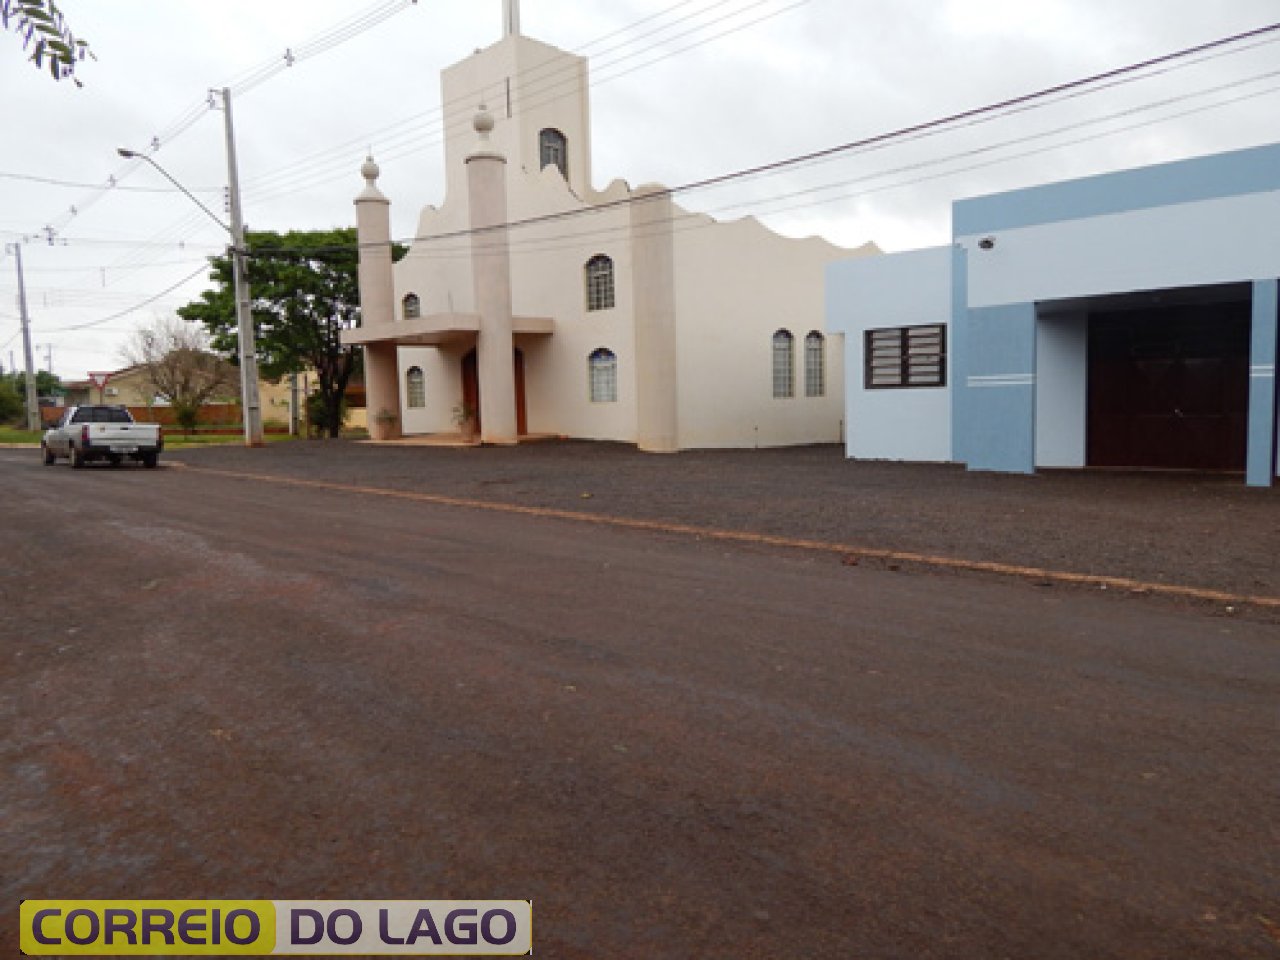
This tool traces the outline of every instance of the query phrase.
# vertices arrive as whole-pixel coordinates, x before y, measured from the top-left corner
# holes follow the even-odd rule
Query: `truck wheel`
[[[153,469],[158,466],[158,453],[152,452],[150,453],[144,453],[142,457],[142,461],[144,468]]]
[[[111,467],[116,467],[120,466],[123,460],[123,455],[113,454],[108,456],[108,461]]]
[[[82,451],[72,445],[69,456],[72,468],[81,468],[85,466],[86,461]]]
[[[48,466],[54,464],[56,458],[52,451],[46,446],[42,444],[42,457],[44,465]]]

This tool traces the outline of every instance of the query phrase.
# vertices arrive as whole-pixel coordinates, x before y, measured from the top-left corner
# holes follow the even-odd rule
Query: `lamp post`
[[[123,147],[116,150],[122,158],[143,160],[172,183],[229,234],[238,334],[238,345],[245,446],[257,447],[264,445],[259,394],[255,336],[250,305],[250,295],[246,265],[246,247],[240,209],[238,184],[233,143],[228,138],[228,155],[230,170],[231,224],[225,223],[191,192],[148,155]],[[226,104],[229,118],[229,96]]]

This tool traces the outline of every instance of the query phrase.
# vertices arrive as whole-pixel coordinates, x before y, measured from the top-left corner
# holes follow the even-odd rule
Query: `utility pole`
[[[41,421],[38,404],[29,319],[21,255],[21,243],[15,243],[7,247],[15,256],[18,280],[20,316],[26,367],[26,391],[27,429],[34,432],[39,430]]]
[[[225,123],[233,271],[237,321],[245,442],[247,446],[259,447],[264,443],[260,404],[255,337],[247,272],[245,234],[242,214],[233,124],[230,88],[223,88],[221,92],[223,102]]]

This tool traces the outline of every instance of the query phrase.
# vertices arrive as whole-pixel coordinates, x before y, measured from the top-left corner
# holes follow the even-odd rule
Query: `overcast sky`
[[[360,162],[370,147],[380,162],[397,237],[411,237],[421,205],[443,201],[439,70],[500,38],[502,0],[62,0],[68,21],[98,56],[78,69],[84,87],[56,82],[27,63],[14,34],[1,35],[0,238],[22,244],[33,333],[42,369],[51,344],[54,371],[66,379],[122,366],[121,346],[132,330],[196,297],[205,286],[202,259],[226,243],[223,231],[147,166],[116,157],[117,146],[143,149],[160,136],[155,159],[221,216],[226,173],[222,113],[200,107],[211,87],[232,86],[246,221],[256,229],[316,229],[353,225]],[[677,185],[889,131],[1280,21],[1276,0],[748,0],[523,0],[523,33],[591,58],[595,186],[617,179]],[[681,196],[681,204],[727,218],[753,214],[790,236],[816,234],[848,247],[872,240],[888,251],[947,242],[952,199],[1280,140],[1280,43],[1270,38],[1247,49],[995,121],[735,185]],[[0,259],[0,365],[22,364],[14,256]],[[354,35],[337,45],[313,43],[345,24]],[[176,290],[126,314],[196,272]],[[96,189],[114,175],[120,187]]]

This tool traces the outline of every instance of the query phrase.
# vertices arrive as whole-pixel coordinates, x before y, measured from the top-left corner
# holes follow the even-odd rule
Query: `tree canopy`
[[[342,403],[349,381],[361,366],[361,349],[340,344],[340,331],[358,326],[359,310],[357,237],[354,227],[326,231],[248,232],[248,272],[260,372],[269,379],[310,370],[316,375],[329,435],[337,437],[342,421]],[[182,318],[199,322],[209,331],[214,349],[238,362],[232,265],[228,256],[211,257],[213,289],[205,291],[199,300],[179,309]]]
[[[70,79],[78,86],[82,86],[81,81],[74,75],[77,64],[93,55],[87,42],[76,38],[54,0],[0,0],[0,26],[14,31],[21,39],[24,49],[31,51],[30,61],[40,70],[47,64],[54,80]]]
[[[26,374],[21,371],[0,372],[0,423],[20,420],[25,412],[26,404]],[[58,395],[63,392],[62,380],[48,371],[38,369],[35,373],[37,396],[44,397]]]

